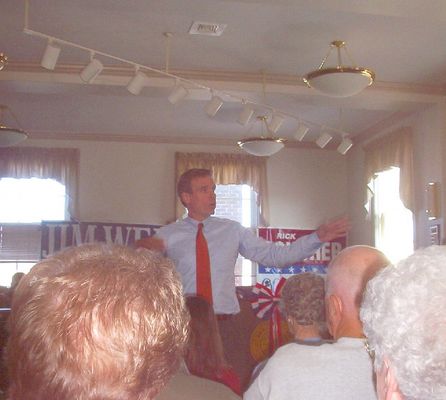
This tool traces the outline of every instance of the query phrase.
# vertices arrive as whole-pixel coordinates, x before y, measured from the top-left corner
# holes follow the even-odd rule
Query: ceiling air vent
[[[223,32],[227,25],[226,24],[222,24],[203,22],[195,21],[192,25],[189,31],[189,34],[205,35],[214,36],[220,36]]]

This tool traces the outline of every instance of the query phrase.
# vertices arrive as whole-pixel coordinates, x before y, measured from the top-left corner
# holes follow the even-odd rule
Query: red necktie
[[[198,295],[204,298],[212,305],[212,287],[211,280],[210,261],[208,249],[207,242],[203,234],[203,224],[199,222],[196,238],[196,277],[197,295]]]

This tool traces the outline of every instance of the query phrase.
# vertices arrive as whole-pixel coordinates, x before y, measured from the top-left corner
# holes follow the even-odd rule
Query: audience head
[[[446,246],[433,246],[417,251],[408,258],[386,268],[369,282],[361,309],[361,317],[369,345],[374,353],[378,384],[378,394],[380,399],[390,399],[435,400],[446,399],[446,319],[445,315],[446,303]]]
[[[199,296],[186,296],[186,304],[190,314],[190,332],[189,341],[185,353],[185,358],[186,364],[191,373],[207,378],[211,378],[218,372],[227,365],[224,355],[223,347],[217,321],[212,306],[203,298]]]
[[[15,290],[16,287],[20,281],[25,275],[25,273],[21,272],[17,272],[12,276],[10,290]]]
[[[294,335],[296,339],[305,339],[305,337],[300,337],[301,333],[306,332],[311,328],[312,330],[312,336],[319,336],[319,330],[320,326],[325,320],[324,279],[319,275],[311,273],[301,273],[290,277],[286,281],[281,292],[280,308],[287,320],[290,330]]]
[[[363,337],[362,325],[359,316],[359,310],[366,284],[379,270],[390,263],[384,254],[375,248],[368,246],[359,245],[361,246],[351,246],[341,251],[332,261],[329,265],[327,270],[326,287],[326,316],[329,331],[335,340],[341,337]]]
[[[188,327],[188,314],[185,306],[180,282],[174,270],[172,262],[159,254],[145,250],[136,250],[122,246],[93,244],[70,248],[36,264],[20,282],[14,294],[10,319],[10,335],[7,351],[7,356],[11,379],[9,398],[13,400],[69,399],[138,400],[154,398],[177,368],[187,339]]]
[[[199,178],[208,177],[212,178],[212,171],[208,169],[196,168],[192,168],[183,173],[180,177],[177,183],[177,194],[185,207],[187,206],[184,204],[182,196],[183,193],[192,193],[192,180]]]

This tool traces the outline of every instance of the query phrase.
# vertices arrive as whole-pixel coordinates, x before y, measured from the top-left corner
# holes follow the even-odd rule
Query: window
[[[27,272],[40,258],[40,224],[42,220],[66,220],[66,210],[67,206],[65,186],[54,180],[33,178],[25,179],[3,178],[0,181],[0,281],[0,286],[10,286],[12,276],[17,272]]]
[[[400,169],[395,167],[379,173],[378,172],[372,182],[374,195],[373,198],[373,210],[375,237],[375,246],[385,253],[389,258],[391,262],[396,262],[410,255],[413,251],[413,217],[411,211],[405,208],[400,198],[399,189]]]
[[[216,185],[217,205],[214,216],[235,220],[246,227],[255,227],[258,225],[259,213],[257,202],[257,193],[248,185],[243,185],[230,184],[228,185]],[[236,283],[237,286],[251,286],[255,281],[255,266],[253,262],[240,256],[239,256],[235,267]]]
[[[64,220],[66,213],[66,199],[65,186],[58,182],[52,179],[41,179],[35,178],[25,179],[3,178],[0,181],[0,223],[39,223],[43,220]]]
[[[219,217],[231,219],[237,221],[245,227],[256,227],[258,224],[258,217],[257,194],[251,189],[249,185],[241,185],[231,184],[229,185],[216,185],[217,206],[214,215]]]

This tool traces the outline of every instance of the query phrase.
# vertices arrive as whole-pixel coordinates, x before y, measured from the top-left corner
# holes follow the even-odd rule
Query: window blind
[[[35,261],[40,260],[41,250],[41,224],[0,224],[0,262],[11,261]]]

